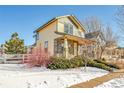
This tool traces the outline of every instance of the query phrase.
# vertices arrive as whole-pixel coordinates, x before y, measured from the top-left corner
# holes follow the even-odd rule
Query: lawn
[[[68,87],[74,84],[81,83],[79,82],[84,82],[91,79],[98,77],[99,77],[108,73],[110,72],[104,70],[93,67],[87,67],[87,69],[88,70],[84,71],[84,67],[77,68],[73,69],[59,70],[53,70],[47,69],[43,67],[40,67],[28,68],[23,64],[0,64],[0,87],[9,88],[34,88],[38,87],[43,88],[55,88]]]

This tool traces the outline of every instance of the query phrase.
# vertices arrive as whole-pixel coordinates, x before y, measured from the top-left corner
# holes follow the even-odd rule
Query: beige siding
[[[73,25],[73,35],[81,37],[85,38],[84,37],[84,31],[82,31],[82,30],[77,28],[72,22],[69,18],[65,17],[66,18],[62,18],[58,19],[58,31],[60,32],[64,32],[64,23],[68,23]],[[80,32],[82,35],[83,36],[80,36]]]
[[[57,24],[56,26],[57,22],[56,20],[55,22],[54,22],[40,31],[39,34],[39,41],[38,39],[37,44],[41,44],[41,45],[44,49],[44,42],[47,41],[48,41],[48,51],[52,54],[50,55],[54,55],[54,39],[60,36],[61,35],[57,35],[55,32],[57,29]]]
[[[55,31],[61,32],[64,33],[64,23],[68,23],[73,25],[73,35],[81,37],[85,38],[84,37],[83,35],[81,36],[79,35],[82,34],[84,34],[84,30],[83,32],[82,29],[78,29],[69,18],[65,17],[61,18],[60,18],[52,23],[48,24],[49,25],[43,28],[43,29],[39,31],[39,40],[37,41],[37,45],[41,44],[41,45],[44,49],[44,45],[45,41],[48,41],[48,51],[52,54],[50,55],[54,55],[54,39],[55,39],[62,36],[63,35],[56,34]],[[76,49],[75,51],[74,51],[76,55],[77,53]],[[75,47],[79,47],[76,45],[75,43]],[[69,47],[67,45],[64,47]],[[82,33],[79,33],[80,32]],[[68,53],[68,50],[67,51]]]

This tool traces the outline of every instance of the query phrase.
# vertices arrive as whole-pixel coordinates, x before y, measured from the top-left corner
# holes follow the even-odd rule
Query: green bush
[[[51,60],[51,62],[48,66],[48,68],[53,69],[65,69],[69,68],[70,62],[69,64],[69,60],[64,58],[65,57],[53,57],[49,60]]]
[[[84,59],[80,56],[77,56],[71,59],[70,60],[71,67],[69,68],[74,68],[79,67],[84,65],[83,60]]]
[[[117,65],[108,63],[106,61],[99,59],[95,59],[94,61],[98,63],[101,63],[106,65],[112,68],[120,69],[119,68]]]
[[[81,56],[77,56],[71,59],[70,60],[63,57],[53,57],[51,58],[51,62],[48,66],[49,69],[64,69],[73,68],[80,67],[85,65],[84,61],[85,62],[84,58],[85,59],[86,58]],[[95,60],[87,59],[87,66],[100,68],[105,70],[112,71],[112,67],[111,66],[107,65],[106,64],[101,62],[101,60]]]
[[[79,67],[84,65],[83,61],[82,60],[81,56],[77,56],[71,59],[70,60],[63,57],[52,57],[51,60],[51,64],[48,65],[48,68],[53,69],[61,69],[74,68]]]
[[[102,63],[98,63],[92,60],[89,60],[87,64],[87,66],[95,67],[100,68],[106,70],[111,71],[114,70],[110,67]]]

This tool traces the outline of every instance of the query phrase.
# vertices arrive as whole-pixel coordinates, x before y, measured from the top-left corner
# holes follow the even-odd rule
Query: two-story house
[[[83,26],[80,22],[75,16],[71,15],[64,15],[66,16],[62,16],[56,17],[52,19],[45,24],[40,27],[37,30],[36,28],[35,35],[36,45],[41,45],[43,49],[44,48],[46,52],[48,51],[52,54],[50,55],[59,56],[63,56],[67,58],[70,58],[75,56],[78,55],[82,54],[82,48],[84,48],[84,46],[89,45],[94,43],[94,41],[92,40],[86,39],[85,36],[85,30]]]

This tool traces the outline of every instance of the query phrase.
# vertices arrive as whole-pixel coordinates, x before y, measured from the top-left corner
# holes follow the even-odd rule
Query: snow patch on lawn
[[[107,71],[93,67],[87,67],[86,71],[84,71],[84,67],[77,68],[73,69],[61,70],[53,70],[47,69],[43,67],[41,67],[27,68],[25,65],[21,64],[0,64],[0,87],[11,88],[35,88],[33,87],[40,88],[59,88],[68,87],[74,84],[81,83],[79,82],[84,82],[91,79],[102,76],[103,75],[108,74],[108,71]]]

